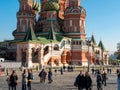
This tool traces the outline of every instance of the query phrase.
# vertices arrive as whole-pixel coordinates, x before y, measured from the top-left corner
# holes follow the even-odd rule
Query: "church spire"
[[[102,51],[106,51],[105,50],[104,46],[101,40],[100,41],[98,45],[102,50]]]
[[[49,31],[47,39],[54,40],[56,40],[56,38],[53,26],[52,21],[51,23],[50,30]]]
[[[91,41],[92,41],[95,46],[96,44],[96,42],[93,34],[92,33]]]
[[[32,27],[31,21],[30,23],[30,27],[29,27],[25,37],[24,40],[25,41],[31,40],[35,40],[36,38],[36,36]]]

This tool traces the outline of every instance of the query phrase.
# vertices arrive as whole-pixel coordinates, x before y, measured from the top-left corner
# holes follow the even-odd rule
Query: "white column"
[[[28,47],[26,51],[26,60],[27,66],[28,68],[32,68],[33,64],[32,63],[32,52],[31,48]]]
[[[21,55],[21,50],[20,45],[17,45],[17,61],[21,61],[22,56]]]

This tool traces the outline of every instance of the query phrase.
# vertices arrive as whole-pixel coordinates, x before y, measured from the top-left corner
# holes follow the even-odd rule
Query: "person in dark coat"
[[[66,66],[64,64],[63,69],[65,73]]]
[[[40,79],[40,83],[45,83],[47,72],[46,73],[45,69],[42,69],[39,74]]]
[[[16,87],[18,83],[17,80],[18,82],[18,77],[14,69],[10,77],[10,85],[12,89],[12,90],[16,90]]]
[[[63,74],[63,68],[61,66],[60,72],[62,76]]]
[[[22,74],[22,90],[27,90],[27,75],[26,70],[25,68]]]
[[[99,70],[96,78],[97,85],[97,89],[99,90],[103,90],[102,87],[102,79],[101,72]]]
[[[84,87],[85,89],[85,78],[81,70],[79,74],[76,78],[74,84],[74,86],[78,87],[78,90],[83,90]]]
[[[106,82],[108,78],[107,79],[107,74],[104,70],[101,75],[102,75],[102,85],[103,83],[105,87],[107,85]]]
[[[28,75],[27,80],[28,78],[27,87],[28,85],[28,90],[31,90],[31,83],[33,79],[33,74],[31,69],[28,70]]]
[[[93,67],[92,69],[92,75],[94,75],[94,71],[95,71]]]
[[[120,73],[118,73],[117,82],[117,90],[120,90]]]
[[[52,83],[53,79],[52,81],[52,72],[51,68],[49,68],[48,75],[48,83]]]
[[[85,86],[86,90],[92,90],[92,80],[88,72],[86,72],[85,75],[85,82],[86,82]]]

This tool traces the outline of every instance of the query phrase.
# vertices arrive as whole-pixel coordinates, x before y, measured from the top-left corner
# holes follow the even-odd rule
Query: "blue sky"
[[[108,51],[116,51],[117,43],[120,42],[120,12],[119,14],[120,8],[120,0],[81,0],[81,4],[85,9],[87,14],[86,19],[85,25],[87,26],[85,28],[86,32],[86,36],[89,37],[90,37],[93,33],[97,43],[101,40],[102,40],[105,47]],[[0,7],[0,37],[0,41],[4,40],[13,39],[12,33],[16,28],[16,21],[17,23],[16,14],[17,10],[18,12],[19,6],[18,0],[1,0]],[[36,0],[38,1],[40,0]]]

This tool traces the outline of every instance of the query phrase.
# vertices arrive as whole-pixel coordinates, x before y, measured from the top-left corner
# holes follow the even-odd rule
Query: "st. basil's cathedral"
[[[98,45],[97,45],[93,34],[92,36],[88,38],[86,37],[85,28],[85,23],[86,13],[85,9],[81,6],[80,2],[82,1],[78,0],[41,0],[41,6],[37,1],[33,0],[18,0],[19,2],[19,9],[17,13],[16,12],[17,21],[16,28],[13,32],[14,40],[7,40],[3,42],[0,42],[0,57],[3,57],[8,60],[13,60],[17,61],[22,62],[22,66],[28,67],[45,66],[49,66],[53,67],[66,65],[74,65],[87,66],[88,64],[93,65],[108,65],[108,52],[104,47],[102,40],[99,41]],[[39,14],[38,19],[36,19],[37,15],[38,14]]]

